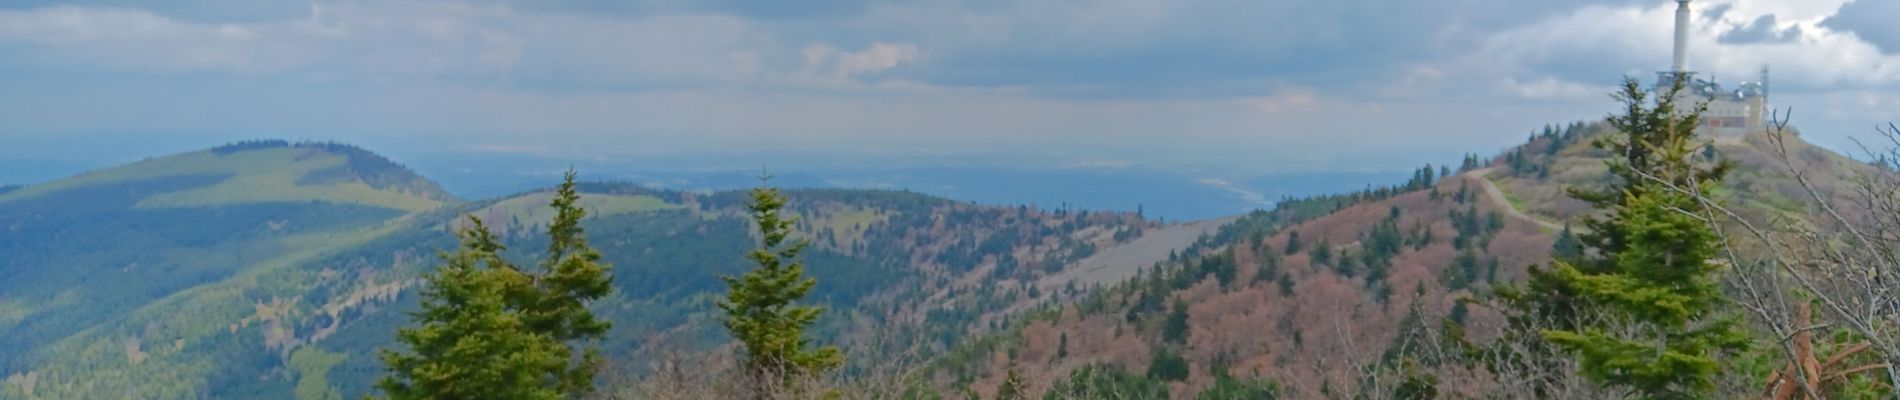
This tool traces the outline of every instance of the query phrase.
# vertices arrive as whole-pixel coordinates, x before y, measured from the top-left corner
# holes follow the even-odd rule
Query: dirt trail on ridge
[[[1555,231],[1563,229],[1563,225],[1558,223],[1537,218],[1518,209],[1516,205],[1509,201],[1508,196],[1488,178],[1489,174],[1494,171],[1494,167],[1487,167],[1469,171],[1465,175],[1479,181],[1487,195],[1493,202],[1503,205],[1510,217],[1521,219]]]

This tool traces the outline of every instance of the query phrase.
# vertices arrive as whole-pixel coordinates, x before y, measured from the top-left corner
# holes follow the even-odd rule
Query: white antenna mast
[[[1677,0],[1678,4],[1676,15],[1674,36],[1673,71],[1679,74],[1687,73],[1686,63],[1690,18],[1690,0]]]

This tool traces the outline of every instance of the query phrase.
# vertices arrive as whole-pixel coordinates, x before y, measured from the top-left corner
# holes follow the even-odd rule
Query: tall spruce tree
[[[1653,107],[1647,93],[1632,79],[1617,96],[1626,106],[1625,114],[1611,118],[1611,123],[1623,133],[1598,142],[1597,147],[1619,156],[1608,163],[1618,183],[1602,191],[1572,190],[1572,195],[1606,212],[1585,222],[1588,230],[1575,236],[1587,252],[1564,254],[1547,269],[1534,269],[1525,287],[1500,292],[1516,310],[1516,323],[1540,328],[1539,335],[1557,350],[1577,357],[1584,375],[1598,383],[1633,390],[1639,397],[1662,399],[1706,398],[1711,395],[1718,372],[1717,356],[1745,347],[1746,339],[1732,319],[1718,308],[1723,301],[1716,275],[1720,267],[1715,261],[1718,237],[1688,210],[1702,209],[1696,199],[1679,191],[1686,189],[1712,190],[1730,167],[1724,163],[1712,163],[1697,157],[1700,109],[1680,110],[1675,102],[1681,84],[1655,97]]]
[[[591,392],[600,359],[595,345],[574,343],[598,340],[611,325],[592,316],[586,304],[612,292],[608,266],[598,263],[599,255],[587,245],[578,222],[586,215],[579,205],[574,173],[570,170],[551,203],[557,214],[548,231],[553,242],[540,272],[523,271],[499,255],[505,249],[479,218],[468,216],[469,225],[460,233],[462,245],[456,252],[442,255],[445,264],[426,276],[421,310],[411,316],[419,326],[399,329],[398,338],[407,350],[383,350],[380,355],[390,372],[377,385],[392,399],[558,399],[579,397]]]
[[[804,337],[804,332],[825,310],[821,307],[796,304],[817,284],[816,279],[804,276],[804,265],[798,256],[810,243],[791,238],[797,217],[784,215],[786,199],[777,189],[762,187],[752,190],[752,202],[747,206],[760,234],[760,247],[749,253],[747,258],[758,264],[756,268],[740,276],[721,276],[730,289],[727,298],[718,302],[718,307],[726,313],[723,322],[733,336],[745,345],[744,367],[760,385],[772,385],[772,377],[785,378],[836,368],[844,360],[838,348],[831,346],[813,348],[812,342]]]
[[[526,322],[533,331],[546,334],[559,342],[590,341],[600,340],[611,327],[610,322],[596,318],[586,306],[590,302],[610,294],[613,289],[609,266],[598,261],[602,256],[587,243],[581,223],[587,212],[579,203],[580,195],[576,187],[576,173],[569,169],[550,203],[556,214],[547,231],[550,242],[539,272],[529,275],[530,286],[517,293]],[[591,391],[595,374],[603,363],[596,346],[590,345],[574,352],[575,362],[558,372],[559,382],[565,393],[583,394]]]
[[[1185,344],[1191,332],[1190,318],[1187,303],[1177,299],[1172,304],[1163,325],[1162,335],[1164,343]]]

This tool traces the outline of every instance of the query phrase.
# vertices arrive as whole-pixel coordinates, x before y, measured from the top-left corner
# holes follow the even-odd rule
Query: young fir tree
[[[543,333],[560,342],[593,341],[601,339],[611,327],[610,322],[596,318],[587,307],[588,303],[610,294],[613,289],[609,266],[598,261],[602,256],[588,244],[580,223],[587,211],[578,203],[580,197],[576,185],[576,173],[569,169],[550,203],[556,214],[548,229],[550,243],[538,273],[529,274],[531,285],[519,294],[525,321],[533,331]],[[583,394],[591,391],[595,374],[603,363],[597,347],[590,345],[575,352],[577,360],[559,371],[559,384],[566,393]]]
[[[999,386],[995,398],[997,400],[1022,400],[1029,399],[1030,395],[1027,391],[1026,385],[1016,367],[1012,364],[1006,371],[1006,375],[1003,381]]]
[[[461,232],[462,248],[442,256],[446,264],[427,276],[421,311],[411,315],[420,326],[400,329],[397,339],[408,347],[407,351],[383,350],[380,355],[391,373],[377,384],[391,399],[555,399],[576,397],[590,393],[600,361],[597,348],[591,345],[576,350],[573,342],[598,340],[609,327],[608,322],[596,319],[587,308],[587,304],[612,292],[608,267],[598,262],[599,255],[586,244],[579,222],[585,215],[579,204],[571,170],[550,205],[557,211],[549,232],[553,244],[540,272],[524,272],[498,255],[504,248],[480,219],[469,216],[470,225]]]
[[[1185,344],[1191,332],[1188,307],[1186,303],[1177,299],[1172,304],[1164,322],[1162,333],[1164,343]]]
[[[1568,260],[1570,261],[1581,260],[1584,254],[1584,250],[1581,243],[1574,233],[1570,225],[1566,222],[1552,246],[1552,258],[1556,260]]]
[[[1060,334],[1055,357],[1057,360],[1066,359],[1068,355],[1068,338],[1065,331]]]
[[[1608,212],[1585,222],[1588,230],[1575,236],[1589,252],[1562,256],[1547,270],[1533,270],[1526,287],[1501,293],[1517,310],[1519,323],[1533,318],[1544,323],[1539,335],[1558,350],[1576,356],[1586,377],[1599,383],[1629,389],[1644,398],[1707,398],[1719,373],[1716,357],[1745,347],[1747,338],[1719,308],[1723,298],[1716,278],[1718,237],[1688,210],[1702,209],[1696,199],[1679,191],[1689,189],[1711,190],[1730,167],[1724,163],[1697,162],[1699,110],[1678,110],[1673,98],[1680,85],[1656,98],[1653,108],[1639,85],[1631,79],[1619,95],[1628,110],[1610,122],[1624,134],[1596,145],[1620,157],[1609,162],[1619,184],[1602,191],[1572,191],[1572,195]],[[1615,333],[1618,328],[1637,333],[1631,337]]]
[[[784,215],[786,200],[777,189],[761,187],[752,191],[752,201],[748,206],[761,238],[761,246],[747,255],[758,267],[740,276],[721,276],[729,287],[728,297],[717,304],[725,314],[723,322],[733,336],[745,345],[744,368],[762,385],[769,385],[772,377],[784,378],[831,369],[842,364],[843,358],[838,348],[831,346],[813,348],[811,341],[804,337],[804,330],[815,322],[824,310],[820,307],[796,304],[816,285],[816,280],[805,276],[803,263],[797,258],[808,242],[791,238],[797,217]]]

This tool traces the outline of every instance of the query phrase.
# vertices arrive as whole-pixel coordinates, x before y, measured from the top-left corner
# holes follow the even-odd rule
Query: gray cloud
[[[1702,18],[1711,20],[1720,19],[1726,16],[1726,14],[1734,8],[1734,4],[1728,3],[1722,3],[1706,7],[1701,10],[1701,14]]]
[[[275,0],[182,0],[160,1],[130,0],[90,0],[83,3],[85,7],[131,9],[145,10],[184,22],[207,23],[244,23],[263,22],[297,18],[309,14],[312,2]],[[0,10],[29,10],[50,7],[76,5],[69,1],[49,0],[16,0],[0,2]]]
[[[1718,43],[1731,44],[1787,43],[1799,39],[1802,34],[1801,28],[1797,26],[1782,28],[1778,26],[1775,15],[1769,14],[1759,17],[1749,24],[1738,27],[1722,34],[1718,38]]]
[[[711,14],[735,16],[766,20],[801,20],[839,18],[860,15],[878,2],[862,0],[755,1],[735,0],[636,0],[605,2],[581,0],[511,0],[506,3],[520,9],[533,12],[549,12],[591,15],[645,16],[671,14]]]
[[[1259,93],[1288,85],[1342,90],[1363,84],[1364,79],[1397,76],[1407,64],[1470,48],[1489,32],[1564,12],[1585,2],[1477,0],[1446,2],[1284,1],[1194,1],[1168,2],[1122,1],[1090,2],[1008,2],[983,8],[919,4],[878,8],[853,26],[872,32],[895,32],[918,41],[930,60],[908,71],[917,80],[937,85],[1025,87],[1037,93],[1064,96],[1137,97],[1157,96],[1216,97]]]
[[[16,131],[191,131],[432,136],[493,142],[608,147],[664,143],[719,148],[742,146],[851,146],[874,141],[893,148],[1006,143],[1010,146],[1171,142],[1167,155],[1139,145],[1117,151],[1160,157],[1217,153],[1236,163],[1283,159],[1319,162],[1379,147],[1448,154],[1491,147],[1545,122],[1597,117],[1610,106],[1604,95],[1623,73],[1643,75],[1668,63],[1670,3],[1658,0],[1447,0],[1443,1],[1147,0],[822,0],[817,2],[652,0],[603,3],[572,0],[470,2],[189,0],[159,3],[106,0],[105,6],[52,6],[37,2],[0,3],[0,103],[1,137]],[[1885,98],[1900,81],[1900,61],[1847,34],[1850,12],[1878,13],[1861,0],[1822,25],[1834,6],[1806,0],[1709,0],[1700,14],[1692,66],[1723,77],[1748,76],[1762,63],[1774,63],[1788,105],[1840,111],[1844,119],[1892,105]],[[1860,38],[1876,37],[1875,27],[1858,27]]]
[[[1836,15],[1825,20],[1822,25],[1830,28],[1852,32],[1862,39],[1879,47],[1887,54],[1900,54],[1900,1],[1884,0],[1857,0],[1844,5]]]
[[[1564,13],[1581,6],[1629,4],[1639,0],[1587,1],[1464,0],[1429,2],[1187,0],[1170,2],[1124,0],[1083,2],[974,0],[922,1],[823,0],[810,2],[647,0],[603,3],[562,0],[489,3],[320,1],[312,3],[191,0],[144,5],[128,0],[107,0],[158,21],[205,33],[230,24],[284,28],[247,41],[181,38],[179,44],[143,43],[76,55],[73,48],[52,48],[43,59],[101,58],[183,46],[203,48],[227,68],[303,68],[324,73],[343,67],[365,74],[497,81],[555,89],[663,90],[711,85],[795,88],[838,86],[836,77],[810,76],[811,48],[868,49],[882,43],[916,49],[907,62],[854,78],[954,88],[1021,90],[1034,95],[1076,98],[1193,98],[1249,96],[1294,87],[1363,91],[1369,79],[1389,79],[1406,74],[1408,66],[1478,46],[1493,32]],[[348,32],[348,37],[323,37],[307,32],[324,20]],[[515,59],[502,70],[464,68]],[[147,62],[94,64],[140,66],[163,54],[143,54]],[[464,43],[446,46],[438,41],[452,34]]]

